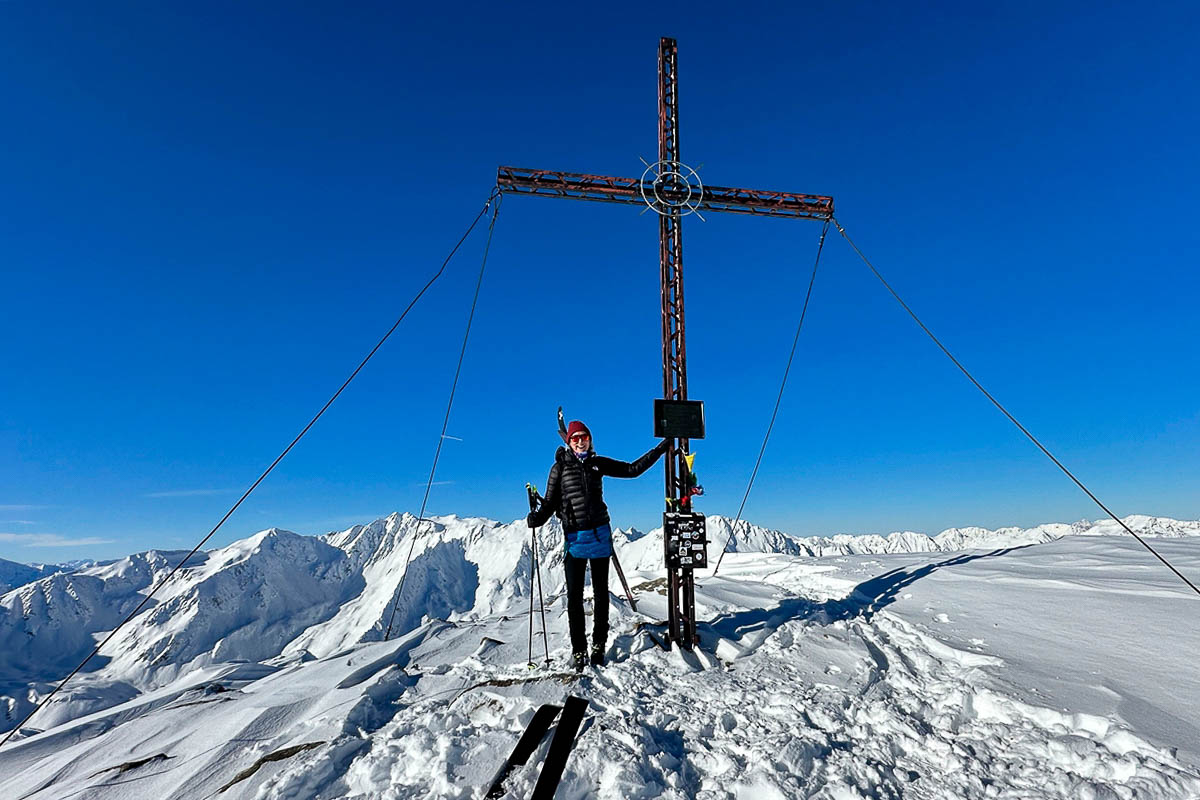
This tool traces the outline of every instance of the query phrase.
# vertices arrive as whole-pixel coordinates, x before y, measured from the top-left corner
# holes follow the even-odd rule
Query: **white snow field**
[[[88,668],[0,750],[0,796],[5,800],[232,798],[480,798],[538,706],[576,693],[590,706],[557,798],[1177,798],[1200,799],[1200,598],[1114,523],[1040,526],[1029,530],[955,529],[931,538],[916,533],[804,540],[741,523],[718,576],[699,571],[697,597],[702,646],[692,653],[659,649],[665,616],[661,533],[618,532],[619,551],[639,602],[637,612],[614,596],[609,664],[568,674],[560,528],[542,529],[550,666],[543,664],[543,642],[535,636],[533,670],[527,666],[530,589],[529,533],[523,524],[440,516],[418,539],[390,641],[381,639],[418,520],[408,514],[313,538],[273,529],[195,558]],[[184,553],[149,553],[20,585],[0,598],[0,728],[10,730]],[[1200,523],[1132,516],[1126,521],[1193,580],[1200,579]],[[506,782],[509,797],[529,796],[548,744]],[[730,528],[729,520],[710,517],[714,557]]]

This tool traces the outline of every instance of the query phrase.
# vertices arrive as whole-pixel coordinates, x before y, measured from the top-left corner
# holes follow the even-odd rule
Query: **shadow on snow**
[[[698,627],[721,638],[736,641],[755,634],[755,647],[787,622],[795,620],[812,620],[824,624],[855,619],[870,620],[875,614],[894,602],[900,591],[943,567],[955,566],[979,559],[1000,556],[1032,545],[1023,545],[980,553],[963,554],[938,562],[915,567],[901,567],[859,583],[845,598],[816,602],[803,598],[789,599],[772,608],[750,610],[720,615],[707,623],[701,623]]]

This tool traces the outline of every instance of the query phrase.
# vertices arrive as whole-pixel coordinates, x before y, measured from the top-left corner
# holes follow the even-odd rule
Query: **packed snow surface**
[[[530,668],[531,539],[522,522],[396,516],[315,538],[273,529],[196,557],[65,688],[0,750],[2,798],[480,798],[538,706],[574,694],[589,700],[588,713],[559,789],[558,798],[1200,798],[1199,597],[1114,522],[1015,528],[802,539],[717,517],[709,518],[712,558],[733,534],[719,574],[696,573],[700,647],[690,652],[660,648],[666,614],[660,532],[618,531],[619,551],[639,605],[631,610],[614,576],[608,665],[569,673],[560,529],[550,524],[539,533],[548,635],[544,644],[537,615]],[[186,554],[151,552],[26,582],[0,598],[0,729],[9,730]],[[1131,516],[1125,521],[1185,574],[1200,579],[1200,523]],[[546,743],[507,779],[506,797],[530,795]]]

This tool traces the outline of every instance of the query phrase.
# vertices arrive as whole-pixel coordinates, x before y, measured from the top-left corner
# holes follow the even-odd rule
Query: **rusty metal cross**
[[[833,198],[827,196],[702,185],[696,173],[680,161],[677,83],[677,47],[674,38],[660,39],[658,88],[659,100],[659,162],[649,166],[640,179],[499,166],[496,185],[502,192],[649,206],[659,215],[662,330],[663,398],[670,400],[687,400],[687,384],[682,257],[682,216],[708,211],[750,214],[760,216],[828,220],[833,216]],[[696,642],[693,569],[668,567],[669,638],[689,650]],[[684,480],[689,441],[681,439],[666,460],[665,480],[668,509],[677,508],[688,493]]]

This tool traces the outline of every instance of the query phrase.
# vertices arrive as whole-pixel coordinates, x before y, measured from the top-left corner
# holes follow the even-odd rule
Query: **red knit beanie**
[[[590,437],[591,433],[587,426],[582,421],[574,420],[570,422],[567,431],[567,437],[569,441],[571,436],[577,433],[585,433]]]

